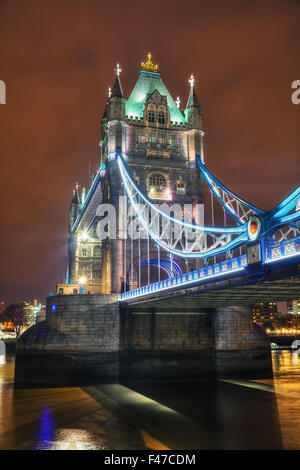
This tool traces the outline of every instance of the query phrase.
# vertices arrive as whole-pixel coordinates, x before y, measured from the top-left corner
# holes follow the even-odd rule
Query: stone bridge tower
[[[99,240],[96,235],[96,226],[99,220],[95,211],[100,204],[111,203],[119,214],[119,202],[124,193],[116,157],[117,148],[121,149],[131,171],[142,190],[157,204],[167,203],[194,204],[202,204],[202,189],[199,172],[196,166],[196,155],[203,156],[202,111],[195,91],[193,75],[190,80],[190,90],[185,109],[181,109],[179,97],[175,102],[162,80],[157,65],[152,64],[150,52],[147,61],[142,63],[137,81],[128,99],[124,95],[120,79],[120,68],[118,64],[113,87],[109,92],[104,114],[101,121],[101,164],[97,175],[93,177],[89,191],[84,190],[80,201],[77,187],[74,193],[70,209],[69,268],[71,282],[78,283],[79,279],[85,278],[85,288],[93,292],[118,293],[136,277],[136,267],[131,265],[128,242],[126,250],[126,264],[124,260],[124,242],[120,238],[120,227],[117,220],[116,239]],[[129,282],[129,272],[124,273],[124,264],[129,270],[135,271]],[[153,252],[150,257],[158,256]]]
[[[203,300],[203,306],[196,296],[156,299],[136,304],[119,301],[119,294],[131,277],[129,288],[135,288],[133,274],[137,267],[133,264],[131,255],[140,241],[126,241],[112,236],[101,239],[96,235],[107,211],[112,207],[122,214],[119,202],[124,193],[117,161],[117,149],[121,149],[130,171],[143,191],[156,203],[202,204],[202,188],[199,172],[196,167],[196,155],[203,156],[201,110],[194,88],[194,78],[190,78],[190,91],[185,109],[181,110],[179,100],[175,103],[160,77],[158,66],[153,64],[149,53],[147,62],[143,63],[136,83],[128,99],[125,99],[120,80],[120,69],[117,65],[114,84],[108,98],[102,120],[101,163],[87,191],[83,188],[81,194],[76,184],[69,211],[69,279],[58,294],[66,294],[91,293],[96,295],[50,295],[47,300],[46,319],[30,328],[19,339],[17,346],[15,381],[18,386],[73,385],[120,382],[126,380],[176,380],[238,376],[252,377],[262,372],[266,374],[271,371],[270,341],[259,328],[252,323],[249,308],[243,305],[226,305],[211,307],[212,300]],[[153,245],[151,259],[158,255],[157,249]],[[120,226],[117,219],[116,236],[120,235]],[[145,254],[145,245],[140,248]]]

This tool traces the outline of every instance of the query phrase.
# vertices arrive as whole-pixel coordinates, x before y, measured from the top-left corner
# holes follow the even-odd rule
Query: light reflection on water
[[[100,450],[157,448],[162,449],[170,448],[175,449],[196,448],[256,448],[258,441],[262,448],[300,449],[300,354],[287,350],[272,351],[274,378],[264,380],[237,382],[212,384],[206,381],[199,385],[172,384],[146,385],[139,384],[124,386],[75,387],[50,389],[30,389],[22,390],[13,388],[14,368],[14,356],[10,354],[0,358],[0,449],[38,449],[73,450],[96,449]],[[181,428],[181,423],[187,426],[194,420],[194,425],[190,426],[194,435],[189,441]],[[167,426],[166,409],[176,424]],[[150,415],[155,415],[155,423],[147,421]]]
[[[285,350],[273,351],[272,355],[274,376],[273,382],[275,387],[283,444],[284,449],[300,450],[300,356],[298,352],[293,352]]]

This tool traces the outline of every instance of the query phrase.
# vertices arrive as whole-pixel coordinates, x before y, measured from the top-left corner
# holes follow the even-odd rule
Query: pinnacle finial
[[[191,74],[191,76],[189,80],[189,81],[191,88],[194,86],[195,80],[193,74]]]
[[[180,102],[180,97],[178,96],[175,102],[177,106],[178,110],[180,108],[180,104],[181,100]]]
[[[114,69],[117,75],[119,76],[122,70],[119,65],[120,64],[117,64],[115,69]]]
[[[111,96],[112,90],[111,92],[111,87],[108,87],[108,90],[107,93],[109,99]]]
[[[152,54],[149,52],[148,51],[147,58],[148,56],[148,61],[144,63],[143,61],[141,64],[141,69],[144,71],[148,71],[157,73],[158,71],[158,65],[154,65],[151,60]]]

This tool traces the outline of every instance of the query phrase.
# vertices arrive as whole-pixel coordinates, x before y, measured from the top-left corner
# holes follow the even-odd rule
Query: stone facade
[[[231,306],[216,309],[215,318],[215,339],[216,361],[216,369],[218,375],[231,375],[235,374],[239,376],[245,373],[258,375],[262,373],[271,372],[270,346],[268,337],[264,330],[253,322],[251,308],[246,306]]]

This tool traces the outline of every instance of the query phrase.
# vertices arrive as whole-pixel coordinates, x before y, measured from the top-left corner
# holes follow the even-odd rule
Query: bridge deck
[[[279,279],[270,279],[256,282],[242,281],[233,283],[229,282],[211,286],[206,285],[179,291],[150,296],[146,298],[136,298],[123,303],[129,305],[134,310],[146,309],[157,306],[171,310],[195,308],[195,304],[200,307],[213,308],[222,306],[245,305],[249,305],[261,302],[298,300],[300,296],[300,275],[286,277]]]

